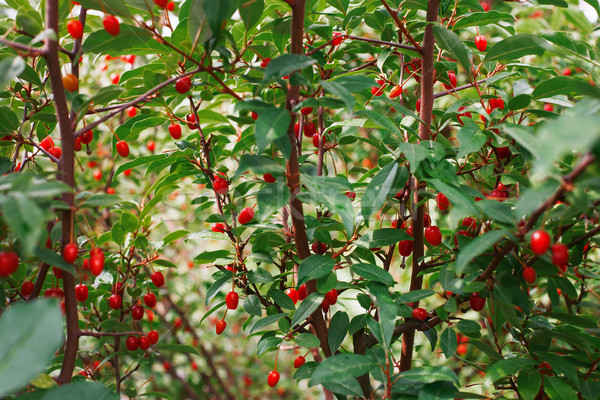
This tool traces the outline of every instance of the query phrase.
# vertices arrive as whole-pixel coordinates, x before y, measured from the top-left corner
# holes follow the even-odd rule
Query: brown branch
[[[483,83],[489,79],[491,78],[489,77],[480,80],[476,82],[467,84],[460,86],[458,86],[442,92],[434,94],[433,97],[435,99],[460,91],[473,87],[477,84],[479,84]]]
[[[79,331],[79,336],[89,336],[97,338],[106,337],[129,336],[141,336],[142,334],[143,333],[137,331],[123,332],[101,332],[83,331]]]
[[[409,45],[405,45],[393,42],[386,41],[368,38],[348,35],[346,37],[350,39],[368,42],[371,43],[377,44],[409,50],[420,52],[420,49],[418,49],[413,46]]]
[[[403,22],[399,18],[396,11],[392,10],[386,0],[380,0],[398,27],[406,37],[413,45],[416,50],[420,53],[422,53],[427,50],[423,50],[407,30]],[[436,20],[437,18],[437,11],[436,13]],[[424,43],[425,43],[425,38],[423,39]],[[429,13],[429,7],[428,10]]]
[[[41,48],[35,48],[19,43],[0,38],[0,43],[5,45],[15,50],[22,56],[41,56],[45,55],[45,49]],[[19,52],[26,52],[26,54],[22,54]]]

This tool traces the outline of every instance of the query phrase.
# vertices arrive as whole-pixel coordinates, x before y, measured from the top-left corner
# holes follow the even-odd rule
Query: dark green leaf
[[[356,244],[363,247],[368,248],[384,247],[389,246],[403,240],[412,240],[412,237],[402,230],[393,228],[382,228],[366,233],[360,237]]]
[[[387,199],[390,193],[392,193],[396,186],[400,186],[401,182],[394,184],[397,180],[396,178],[398,174],[399,166],[397,162],[391,162],[379,171],[371,181],[366,189],[361,202],[361,212],[365,221],[368,221],[372,214],[383,206]],[[407,183],[405,181],[402,186]],[[381,247],[379,246],[371,246],[374,247]]]
[[[256,141],[261,152],[263,151],[274,142],[287,136],[287,132],[291,119],[289,111],[282,108],[274,108],[262,111],[255,124],[255,132]]]
[[[12,192],[10,196],[5,200],[2,206],[2,217],[11,230],[16,233],[22,246],[25,255],[30,255],[39,241],[45,227],[43,223],[44,219],[44,213],[36,203],[22,193],[16,192]]]
[[[350,321],[348,316],[345,312],[341,311],[337,311],[331,319],[328,331],[328,343],[332,353],[335,353],[343,341],[348,331],[349,323]]]
[[[493,10],[489,10],[491,11],[466,14],[461,18],[454,24],[453,29],[456,30],[467,27],[474,26],[482,26],[496,23],[502,21],[513,21],[516,19],[512,14]]]
[[[457,346],[457,336],[455,332],[452,328],[449,327],[443,331],[441,335],[440,340],[440,346],[446,358],[452,357],[456,350]]]
[[[287,294],[280,290],[274,288],[269,290],[268,295],[273,299],[276,304],[285,309],[295,310],[295,306],[292,300]]]
[[[551,400],[578,400],[577,391],[573,388],[567,383],[559,377],[546,377],[544,380],[545,387],[545,391],[548,395]]]
[[[257,0],[244,3],[242,2],[239,7],[239,12],[244,24],[246,31],[250,31],[259,22],[263,12],[264,8],[264,0]]]
[[[523,370],[519,375],[517,381],[517,385],[519,393],[524,400],[534,400],[536,396],[539,391],[541,380],[540,374],[537,369],[531,369]]]
[[[368,373],[372,369],[377,367],[377,362],[367,356],[355,354],[338,354],[324,360],[314,371],[309,383],[311,387],[317,384],[343,382],[355,377]]]
[[[296,343],[298,345],[302,347],[311,348],[315,348],[319,346],[320,342],[318,338],[314,335],[310,333],[303,333],[301,334],[300,334],[295,337]]]
[[[61,386],[45,394],[40,400],[64,400],[68,399],[87,400],[96,400],[100,399],[105,400],[118,400],[119,396],[98,382],[90,381],[85,381],[81,382],[75,382]]]
[[[395,283],[394,279],[390,273],[377,265],[364,263],[358,263],[356,264],[352,264],[352,269],[355,273],[364,278],[368,279],[372,281],[380,282],[389,286],[393,286]]]
[[[512,376],[522,369],[526,368],[535,364],[534,360],[523,358],[519,358],[515,357],[501,360],[494,363],[490,365],[487,369],[486,374],[486,378],[490,380],[491,382],[495,382],[506,377]]]
[[[254,324],[250,329],[249,333],[252,334],[265,328],[273,324],[278,322],[278,320],[288,315],[285,313],[277,313],[279,314],[274,314],[258,320]]]
[[[462,64],[466,71],[471,71],[471,64],[468,51],[464,43],[456,33],[440,25],[433,25],[433,31],[438,47],[446,51]]]
[[[264,80],[266,82],[276,78],[280,78],[286,75],[290,75],[293,71],[298,71],[311,66],[316,63],[316,60],[312,59],[307,56],[298,54],[284,54],[273,59],[265,69]]]
[[[484,62],[495,61],[511,61],[527,55],[536,55],[541,56],[549,46],[547,42],[536,34],[519,34],[514,36],[511,36],[497,43],[487,50]]]
[[[313,255],[301,261],[298,271],[298,280],[297,284],[300,285],[312,279],[318,279],[327,275],[331,272],[336,263],[335,260],[330,257],[322,255]]]
[[[494,244],[506,236],[507,232],[503,230],[488,231],[482,235],[478,236],[460,250],[454,268],[457,274],[463,273],[472,259],[490,250],[493,244]]]
[[[192,354],[200,356],[198,350],[191,346],[183,344],[175,343],[160,343],[155,346],[156,349],[162,352],[185,353]]]
[[[294,314],[291,324],[292,328],[293,327],[298,324],[303,322],[307,318],[320,306],[323,299],[323,295],[319,294],[318,292],[314,292],[309,295],[306,299],[301,302],[298,308]]]
[[[22,57],[17,56],[13,57],[7,57],[0,60],[0,89],[4,89],[8,84],[10,82],[24,71],[26,64]]]
[[[256,295],[250,294],[244,299],[243,303],[243,307],[246,312],[251,315],[255,315],[259,317],[262,315],[260,299]]]

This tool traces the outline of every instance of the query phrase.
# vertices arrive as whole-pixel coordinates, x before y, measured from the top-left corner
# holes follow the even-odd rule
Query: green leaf
[[[277,57],[272,60],[265,69],[264,76],[264,80],[265,82],[288,75],[295,71],[299,71],[303,69],[311,66],[317,62],[316,60],[312,59],[307,56],[298,54],[284,54]]]
[[[262,313],[260,300],[257,295],[249,294],[243,302],[243,307],[246,312],[251,315],[254,315],[260,317],[262,316]]]
[[[450,382],[435,382],[424,385],[419,391],[419,394],[416,400],[450,400],[455,399],[455,394],[457,391],[454,385]]]
[[[548,312],[543,314],[549,318],[555,319],[564,323],[567,324],[589,329],[598,329],[598,322],[597,320],[587,316],[579,316],[571,314],[566,313],[554,312]]]
[[[236,180],[240,176],[247,171],[250,171],[258,175],[262,175],[268,173],[275,175],[282,174],[286,169],[279,163],[268,157],[257,155],[243,154],[240,159],[236,170],[232,180]]]
[[[429,182],[432,186],[440,192],[447,196],[447,197],[455,208],[462,208],[469,214],[474,215],[478,213],[478,210],[475,204],[474,199],[465,193],[465,191],[460,188],[446,183],[436,179],[430,179]]]
[[[267,295],[273,299],[276,304],[285,309],[295,310],[295,306],[292,300],[287,294],[280,290],[272,288],[268,291]]]
[[[287,131],[290,124],[291,118],[289,111],[283,108],[272,108],[261,112],[255,124],[254,133],[260,152],[264,151],[269,146],[274,142],[287,136]]]
[[[576,390],[563,380],[557,377],[546,377],[544,380],[545,391],[548,395],[551,400],[577,400],[578,398]]]
[[[587,82],[565,76],[559,76],[553,78],[541,81],[534,90],[532,94],[533,100],[537,100],[545,98],[554,97],[560,95],[568,95],[575,94],[596,97],[596,98],[600,97],[600,90]]]
[[[19,120],[16,114],[8,107],[2,106],[0,109],[0,134],[8,134],[15,131],[19,128],[20,124]]]
[[[239,12],[244,24],[246,31],[249,31],[256,26],[261,19],[262,14],[264,9],[264,0],[253,0],[255,1],[243,2],[239,5]]]
[[[524,400],[534,400],[536,396],[539,391],[541,383],[541,378],[540,374],[538,370],[533,368],[524,370],[520,373],[517,379],[517,386],[519,393]]]
[[[350,321],[348,316],[345,312],[341,311],[337,311],[331,319],[328,331],[328,343],[332,353],[335,353],[343,341],[348,331],[349,323]]]
[[[511,376],[515,374],[522,369],[523,369],[536,364],[533,360],[525,358],[516,357],[514,358],[503,359],[492,364],[487,368],[486,373],[486,379],[490,380],[492,383],[504,378]]]
[[[327,3],[340,11],[345,14],[346,14],[349,4],[349,0],[326,0]]]
[[[100,383],[92,381],[84,381],[80,382],[75,382],[65,385],[63,385],[45,394],[40,400],[64,400],[68,399],[87,400],[96,400],[100,399],[105,400],[118,400],[119,396]]]
[[[345,103],[346,107],[349,112],[353,112],[356,101],[354,96],[344,85],[333,80],[326,81],[321,81],[321,85],[326,92],[331,94],[339,98]]]
[[[139,157],[132,161],[127,162],[123,164],[118,167],[115,173],[115,177],[127,170],[135,167],[141,165],[147,164],[157,160],[164,159],[166,155],[162,154],[156,154],[158,155],[145,156]]]
[[[457,348],[457,336],[455,332],[452,328],[449,327],[443,331],[441,335],[440,340],[440,346],[446,358],[449,358],[453,356]]]
[[[511,224],[515,224],[515,219],[512,210],[509,206],[504,203],[498,201],[492,200],[484,200],[477,202],[477,205],[486,216],[498,222],[502,223]]]
[[[343,193],[351,189],[349,182],[344,178],[338,177],[331,177],[302,175],[302,179],[309,192],[302,192],[301,195],[311,198],[315,204],[324,204],[328,207],[330,211],[341,216],[342,221],[349,238],[354,230],[354,211],[351,200]]]
[[[7,308],[0,318],[0,378],[0,396],[6,395],[25,386],[30,380],[45,370],[48,366],[59,346],[63,344],[63,319],[57,301],[43,299],[39,299],[29,303],[19,302]]]
[[[506,236],[507,232],[503,230],[496,230],[487,232],[482,235],[478,236],[459,251],[454,268],[456,273],[460,274],[464,272],[471,260],[487,251],[497,242]]]
[[[374,124],[374,127],[384,129],[388,131],[396,134],[396,136],[401,137],[402,134],[395,121],[381,113],[370,110],[361,110],[356,113],[360,116],[365,116],[372,122],[367,126],[371,128]]]
[[[211,300],[216,296],[224,285],[227,284],[230,279],[232,279],[232,275],[228,273],[223,273],[223,275],[218,278],[208,289],[206,295],[205,304],[208,305]]]
[[[194,43],[204,43],[214,35],[210,28],[205,10],[205,0],[191,0],[191,4],[189,10],[188,28],[190,40]],[[209,0],[207,3],[210,4]]]
[[[155,346],[156,349],[162,352],[185,353],[193,354],[200,356],[198,350],[191,346],[183,344],[173,343],[172,344],[166,343],[162,343]]]
[[[397,300],[400,304],[404,304],[416,302],[431,296],[435,294],[436,292],[432,290],[426,289],[421,289],[415,290],[400,295]]]
[[[125,17],[130,17],[130,13],[127,7],[125,2],[121,0],[82,0],[80,3],[82,7],[84,7],[88,9],[97,10],[102,12]]]
[[[482,132],[477,124],[467,124],[459,130],[457,134],[457,138],[460,143],[460,148],[457,157],[462,158],[466,156],[471,153],[478,152],[481,148],[487,141],[487,136]]]
[[[23,58],[17,56],[13,57],[7,57],[0,60],[0,89],[4,89],[13,79],[21,74],[25,69],[26,64]]]
[[[167,245],[177,240],[187,236],[189,232],[185,230],[178,230],[173,232],[172,232],[165,236],[162,241],[163,241],[164,245]]]
[[[194,264],[202,264],[211,263],[220,258],[225,258],[229,256],[230,252],[226,250],[218,250],[214,251],[204,251],[194,258]]]
[[[273,332],[267,332],[259,341],[257,345],[257,356],[259,357],[263,354],[275,348],[280,345],[283,340],[281,337],[272,336]]]
[[[471,71],[471,64],[468,51],[464,43],[456,33],[439,25],[433,25],[433,31],[436,41],[437,46],[451,54],[456,60],[458,60],[467,71]]]
[[[118,204],[122,201],[120,197],[116,195],[112,194],[95,194],[88,197],[83,200],[84,201],[77,206],[80,208],[94,208],[98,207],[102,208],[112,206]]]
[[[287,313],[277,313],[279,314],[274,314],[267,316],[264,318],[257,320],[250,329],[249,334],[252,334],[256,332],[260,331],[273,324],[278,322],[278,320],[288,315]]]
[[[31,255],[45,228],[43,221],[45,220],[44,213],[36,203],[22,193],[16,192],[12,192],[6,199],[2,207],[2,216],[4,220],[9,227],[18,237],[26,256]]]
[[[380,282],[384,284],[392,287],[395,283],[394,279],[390,273],[377,265],[364,263],[358,263],[356,264],[352,264],[352,269],[355,273],[364,278],[368,279],[372,281]]]
[[[203,2],[205,15],[206,15],[208,25],[213,34],[211,38],[218,37],[225,28],[228,20],[232,15],[235,10],[235,0],[212,0]]]
[[[394,190],[399,189],[405,185],[408,178],[408,174],[402,174],[406,179],[402,182],[403,179],[396,179],[400,167],[397,162],[390,162],[375,175],[367,187],[361,201],[361,212],[365,221],[368,221],[372,214],[383,206],[391,192],[395,194]],[[372,246],[376,248],[381,246]]]
[[[330,257],[322,255],[313,255],[301,261],[298,271],[298,280],[297,284],[301,285],[311,279],[318,279],[327,275],[332,271],[336,263],[335,260]]]
[[[77,275],[75,270],[72,264],[67,263],[62,256],[53,251],[41,246],[36,246],[33,253],[35,257],[39,258],[42,261],[47,264],[58,268],[71,274],[75,276]]]
[[[320,342],[318,338],[314,335],[310,333],[301,333],[295,337],[296,344],[299,346],[309,348],[315,348],[319,346]]]
[[[541,56],[549,46],[547,42],[536,34],[519,34],[517,35],[508,37],[497,43],[487,50],[484,62],[495,61],[511,61],[527,55],[534,55]]]
[[[147,30],[129,25],[121,24],[121,32],[116,36],[111,35],[103,29],[96,30],[87,36],[82,46],[82,52],[86,53],[101,54],[109,54],[113,56],[132,54],[137,55],[156,54],[157,51],[167,51],[167,48],[152,39],[152,34]]]
[[[431,383],[440,381],[443,382],[450,382],[458,385],[459,381],[457,376],[450,368],[443,366],[424,366],[422,367],[414,368],[408,371],[403,372],[400,376],[403,381],[423,383]]]
[[[466,14],[455,23],[452,30],[457,30],[463,28],[473,26],[482,26],[496,23],[502,21],[513,21],[516,19],[512,14],[493,10],[489,10],[491,11]]]
[[[366,233],[359,238],[356,243],[359,246],[367,248],[385,247],[396,243],[402,240],[412,240],[412,237],[402,230],[393,228],[383,228],[372,231]]]
[[[257,194],[257,202],[259,207],[258,220],[263,221],[270,217],[274,213],[278,211],[289,202],[290,192],[284,181],[279,180],[279,181],[266,185]]]
[[[363,375],[367,373],[372,369],[377,367],[377,362],[371,358],[363,355],[355,354],[338,354],[326,359],[316,367],[308,385],[313,386],[318,384],[343,382],[355,377]]]
[[[294,314],[291,324],[292,328],[293,327],[298,324],[303,322],[307,318],[320,306],[324,296],[317,292],[313,292],[306,299],[301,302],[298,308]]]
[[[379,321],[372,321],[377,323],[377,327],[373,327],[373,324],[370,324],[370,319],[366,319],[370,328],[376,336],[380,344],[387,350],[390,346],[393,334],[397,311],[397,307],[391,297],[387,286],[373,282],[368,284],[368,288],[372,295],[376,297],[376,302],[379,314]]]

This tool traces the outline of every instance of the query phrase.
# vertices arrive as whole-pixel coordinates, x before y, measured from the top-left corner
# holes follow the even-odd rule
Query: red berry
[[[64,260],[68,263],[74,263],[77,258],[78,254],[78,250],[77,245],[73,243],[68,243],[70,244],[65,245],[63,249],[63,253],[62,253]]]
[[[336,289],[333,289],[326,293],[324,298],[330,306],[336,304],[338,298],[338,294]]]
[[[225,232],[225,228],[223,223],[214,223],[211,228],[212,231],[215,232],[219,232],[223,233]]]
[[[425,213],[424,216],[424,221],[423,226],[426,228],[430,226],[431,224],[431,219],[429,215],[430,214]]]
[[[227,325],[225,321],[223,320],[218,320],[216,324],[216,334],[219,335],[224,331]]]
[[[308,122],[306,123],[305,123],[303,128],[304,130],[304,134],[307,138],[308,137],[312,138],[314,134],[315,134],[317,130],[316,125],[312,122]]]
[[[151,344],[155,344],[157,343],[159,339],[159,335],[157,331],[153,330],[150,330],[147,335],[148,339]]]
[[[530,267],[525,267],[522,272],[522,275],[524,279],[527,283],[532,284],[535,282],[536,278],[536,272],[534,268]]]
[[[559,243],[552,245],[551,250],[552,254],[551,259],[552,263],[557,266],[563,266],[567,264],[569,260],[568,247],[564,244]]]
[[[30,281],[24,281],[21,287],[21,294],[25,297],[29,297],[32,293],[34,289],[35,285]]]
[[[88,296],[88,287],[84,284],[79,284],[75,286],[75,295],[77,300],[81,302],[85,302],[87,300]]]
[[[305,284],[302,284],[298,289],[298,300],[302,301],[303,300],[307,297],[307,289]]]
[[[398,243],[398,248],[399,254],[403,256],[403,257],[407,257],[411,255],[412,254],[413,246],[413,241],[411,240],[403,240]]]
[[[235,291],[230,291],[226,296],[226,302],[227,308],[233,310],[237,309],[239,300],[239,296],[238,295]]]
[[[146,144],[147,149],[151,152],[154,152],[155,148],[155,142],[151,140],[148,140]]]
[[[161,8],[165,8],[168,4],[169,0],[153,0],[156,5]]]
[[[11,251],[5,252],[0,252],[0,276],[6,277],[12,274],[17,271],[18,267],[19,261],[17,254]]]
[[[89,263],[89,267],[90,271],[94,276],[98,276],[102,271],[104,266],[104,258],[103,253],[101,253],[102,255],[95,254],[91,255]]]
[[[546,232],[542,230],[538,230],[534,232],[531,237],[530,242],[532,250],[535,254],[540,255],[544,254],[548,249],[550,245],[551,240],[550,235]]]
[[[62,270],[58,268],[54,267],[51,269],[53,270],[53,274],[55,275],[57,279],[62,279],[63,275],[62,274]]]
[[[251,114],[251,118],[256,121],[258,118],[258,114],[256,112],[252,111]]]
[[[313,107],[302,107],[301,109],[301,113],[305,115],[308,115],[312,113],[313,109]]]
[[[389,94],[389,98],[395,98],[401,95],[403,91],[403,89],[401,85],[395,85],[391,90]]]
[[[269,173],[265,173],[263,176],[263,179],[268,183],[272,183],[276,182],[276,179],[273,175]]]
[[[288,288],[285,292],[288,296],[292,300],[294,304],[296,304],[299,298],[299,294],[297,290],[293,288]]]
[[[186,115],[186,122],[187,124],[189,129],[196,129],[198,128],[195,120],[195,116],[192,114],[190,113]]]
[[[128,117],[132,118],[136,116],[137,114],[138,109],[136,107],[132,106],[131,106],[126,109],[126,114],[127,112]]]
[[[344,35],[343,36],[341,32],[333,32],[332,39],[332,45],[335,46],[336,46],[342,43],[345,38]]]
[[[448,71],[447,75],[450,82],[450,85],[444,84],[446,83],[443,84],[445,89],[447,90],[451,90],[451,89],[456,87],[457,85],[457,80],[456,75],[454,71]]]
[[[294,368],[298,368],[304,364],[306,360],[305,361],[305,357],[301,356],[298,356],[294,361]]]
[[[214,179],[213,184],[213,189],[214,189],[216,193],[223,195],[227,193],[228,189],[228,184],[227,180],[221,177],[218,177]]]
[[[477,222],[475,218],[471,217],[468,217],[464,218],[461,224],[463,226],[470,230],[475,230],[477,227]]]
[[[471,236],[468,232],[464,230],[459,230],[461,231],[458,231],[454,238],[454,242],[457,247],[458,245],[458,235],[466,236],[467,237],[471,237]]]
[[[504,109],[504,100],[498,97],[499,98],[493,98],[489,100],[489,110],[490,112],[495,109],[497,108]]]
[[[346,197],[348,197],[352,202],[355,199],[356,195],[356,193],[352,191],[347,191],[349,192],[345,192]]]
[[[67,24],[67,30],[71,36],[75,39],[81,39],[83,35],[83,27],[82,23],[78,20],[76,19],[72,19],[74,20],[70,20]]]
[[[156,304],[157,300],[156,295],[153,293],[151,292],[144,295],[144,302],[146,306],[150,308],[154,308]]]
[[[49,149],[48,152],[57,159],[60,160],[60,159],[62,155],[62,151],[60,147],[53,147]]]
[[[242,225],[244,225],[250,222],[253,218],[255,214],[253,208],[249,207],[245,207],[240,213],[238,217],[238,222]]]
[[[132,307],[131,312],[132,318],[136,320],[140,320],[142,319],[144,314],[144,310],[142,306],[138,305],[136,305]]]
[[[178,124],[174,123],[170,125],[168,129],[170,134],[172,138],[176,140],[180,138],[181,138],[182,132],[181,126]]]
[[[433,246],[437,246],[441,243],[442,239],[442,237],[440,229],[436,226],[431,226],[425,229],[425,231],[424,236],[425,234],[425,239]]]
[[[462,121],[461,117],[465,117],[470,118],[472,117],[472,114],[469,112],[463,112],[465,113],[458,114],[457,117],[458,122],[462,125],[464,125],[463,121]],[[459,106],[458,112],[459,112],[465,109],[467,107],[462,106],[460,108]]]
[[[272,387],[276,386],[280,378],[280,374],[276,371],[272,370],[274,371],[269,372],[268,377],[268,384],[271,388]]]
[[[161,287],[164,285],[165,281],[163,274],[159,271],[155,271],[150,276],[153,283],[157,288]]]
[[[139,345],[139,338],[136,336],[129,336],[126,340],[126,348],[130,351],[136,351]]]
[[[472,310],[476,311],[480,311],[484,308],[486,301],[486,299],[482,297],[476,292],[477,293],[472,293],[470,297],[470,305]]]
[[[412,310],[412,314],[413,318],[423,321],[427,319],[428,315],[426,310],[422,308],[416,308]]]
[[[176,81],[175,88],[178,93],[183,94],[187,93],[191,88],[192,86],[191,78],[189,76],[185,76],[185,77],[180,78]]]
[[[125,158],[129,156],[129,147],[127,142],[122,140],[121,140],[117,142],[116,147],[117,151],[120,156]]]
[[[173,1],[169,1],[171,2],[168,2],[166,7],[168,11],[173,11],[175,7],[175,3]]]
[[[567,67],[563,69],[562,74],[562,75],[566,76],[570,76],[572,74],[572,70],[569,68]]]
[[[93,139],[93,131],[91,130],[89,130],[85,132],[80,136],[81,143],[86,144],[90,144]]]
[[[415,105],[417,113],[420,113],[421,105],[421,99],[417,99],[416,101],[416,105]]]
[[[474,41],[476,46],[479,51],[483,52],[486,50],[487,46],[487,39],[486,37],[482,35],[479,35],[475,37]]]
[[[103,22],[104,29],[111,35],[115,36],[119,34],[120,32],[120,25],[119,21],[115,16],[111,15],[108,15],[104,17]]]
[[[124,175],[126,176],[130,176],[132,171],[131,169],[128,169],[124,171]]]
[[[151,345],[150,341],[147,336],[141,336],[139,339],[139,348],[143,350],[147,350]]]
[[[65,89],[70,92],[74,92],[78,90],[79,86],[78,80],[76,76],[72,73],[68,73],[62,78],[62,82]]]
[[[113,309],[118,309],[121,307],[122,303],[122,299],[120,295],[116,294],[112,294],[109,298],[108,300],[109,302],[109,306]]]
[[[327,245],[323,243],[319,242],[314,242],[311,246],[312,252],[316,254],[324,254],[327,248]]]
[[[382,87],[372,87],[371,90],[372,95],[377,97],[382,95],[384,91],[384,88]]]
[[[81,141],[79,137],[76,137],[74,141],[74,149],[75,151],[79,151],[82,150],[82,146]],[[18,171],[19,169],[20,168],[15,168],[15,171]]]
[[[270,62],[271,60],[271,58],[267,57],[265,58],[263,58],[260,65],[261,65],[262,68],[266,68]]]
[[[312,138],[313,146],[317,148],[319,147],[319,143],[321,135],[319,133],[315,133]],[[325,143],[325,136],[323,136],[323,143]]]
[[[442,193],[438,193],[436,197],[436,202],[438,207],[440,211],[444,211],[449,207],[450,203],[446,196]]]
[[[49,136],[46,136],[40,143],[40,145],[44,150],[49,151],[54,145],[53,139]]]

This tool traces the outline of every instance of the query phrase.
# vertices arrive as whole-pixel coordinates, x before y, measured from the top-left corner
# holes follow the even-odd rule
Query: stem
[[[63,85],[58,55],[58,42],[53,39],[46,39],[45,43],[46,49],[46,57],[56,110],[57,118],[61,136],[62,156],[58,164],[59,170],[58,179],[74,189],[74,139],[69,119],[67,102]],[[63,362],[58,381],[62,383],[67,383],[71,381],[78,349],[78,342],[79,334],[77,304],[74,287],[75,283],[74,275],[63,271],[63,284],[67,330],[66,345]],[[74,196],[73,191],[63,192],[62,199],[70,208],[62,212],[62,228],[61,247],[71,242],[73,237],[73,216]],[[48,0],[46,7],[46,28],[53,31],[58,38],[58,0]]]

